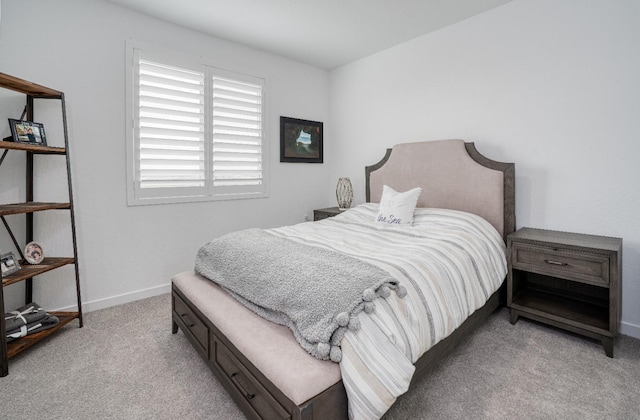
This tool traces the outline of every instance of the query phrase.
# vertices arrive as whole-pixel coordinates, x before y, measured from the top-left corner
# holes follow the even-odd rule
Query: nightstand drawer
[[[514,243],[511,252],[511,259],[512,267],[516,269],[522,269],[541,274],[603,286],[609,285],[609,259],[596,254],[565,249]]]

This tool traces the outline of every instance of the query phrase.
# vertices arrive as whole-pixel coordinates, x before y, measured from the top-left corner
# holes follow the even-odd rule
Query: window
[[[129,98],[131,125],[128,129],[128,203],[132,205],[258,197],[264,197],[268,194],[265,177],[264,94],[264,79],[223,70],[192,59],[170,57],[131,47],[132,68]]]

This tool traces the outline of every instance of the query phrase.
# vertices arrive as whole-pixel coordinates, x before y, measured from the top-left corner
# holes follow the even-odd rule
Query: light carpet
[[[182,333],[171,334],[170,298],[168,294],[85,314],[85,327],[79,329],[76,321],[36,346],[10,360],[10,375],[0,379],[0,418],[9,420],[31,418],[62,419],[245,419],[242,414]],[[383,419],[387,420],[430,419],[640,419],[640,340],[622,336],[615,341],[615,359],[606,358],[600,343],[522,319],[514,326],[509,324],[507,309],[502,309],[494,314],[426,377],[400,398]]]

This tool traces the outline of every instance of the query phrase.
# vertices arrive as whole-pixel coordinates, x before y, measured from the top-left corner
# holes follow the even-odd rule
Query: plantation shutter
[[[169,55],[159,50],[143,50],[133,47],[129,54],[132,64],[127,80],[127,111],[131,118],[131,125],[127,124],[127,200],[129,205],[236,199],[268,196],[266,152],[264,118],[265,81],[261,78],[224,70],[210,66],[199,57],[180,55]]]
[[[138,185],[141,197],[163,195],[161,189],[173,189],[169,196],[197,194],[204,190],[206,177],[205,150],[205,72],[181,68],[138,58],[138,91],[137,100],[138,123],[136,128],[138,143]],[[175,193],[177,188],[181,189],[179,193]],[[145,194],[145,190],[153,190]]]
[[[212,155],[212,177],[214,191],[221,190],[231,193],[258,192],[264,191],[263,180],[263,115],[263,80],[235,74],[230,75],[226,72],[212,68],[212,136],[213,140]]]

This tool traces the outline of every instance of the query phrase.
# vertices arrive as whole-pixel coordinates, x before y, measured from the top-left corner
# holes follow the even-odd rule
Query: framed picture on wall
[[[9,119],[9,123],[12,135],[12,140],[15,142],[46,146],[46,138],[43,124],[23,120]]]
[[[323,163],[323,123],[319,122],[280,116],[280,162],[295,162],[318,163]]]

